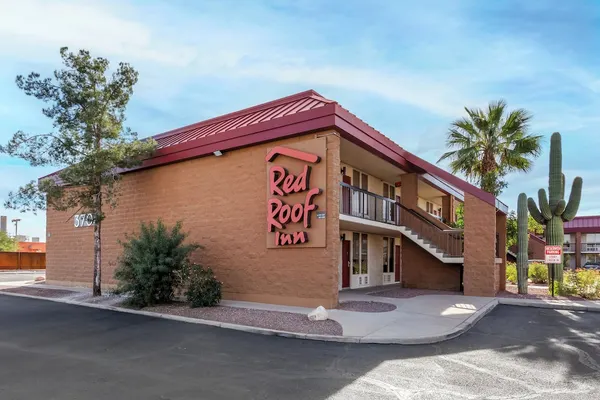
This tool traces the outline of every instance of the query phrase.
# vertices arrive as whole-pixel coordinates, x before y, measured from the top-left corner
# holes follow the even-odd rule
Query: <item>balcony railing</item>
[[[600,243],[582,243],[582,252],[599,252],[600,254]]]
[[[565,243],[563,246],[563,251],[566,252],[576,252],[575,243]]]
[[[442,251],[446,257],[463,257],[463,230],[444,230],[438,227],[416,212],[405,207],[395,201],[341,182],[340,213],[352,216],[398,226],[403,226],[410,229],[424,240],[430,243]]]

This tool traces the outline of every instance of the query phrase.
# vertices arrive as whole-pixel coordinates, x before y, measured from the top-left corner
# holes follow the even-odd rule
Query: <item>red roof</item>
[[[564,227],[565,233],[574,233],[578,232],[587,233],[600,233],[600,216],[581,216],[579,217],[575,217],[572,221],[564,222]]]
[[[343,138],[347,139],[409,172],[430,173],[463,191],[471,194],[496,207],[496,200],[493,195],[480,189],[436,166],[410,153],[354,115],[334,101],[325,98],[313,90],[300,93],[163,133],[153,137],[158,143],[158,150],[139,168],[147,168],[211,154],[216,151],[226,151],[276,140],[328,129],[336,129]]]

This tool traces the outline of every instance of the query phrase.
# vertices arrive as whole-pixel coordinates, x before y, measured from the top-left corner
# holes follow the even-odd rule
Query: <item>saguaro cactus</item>
[[[517,209],[517,223],[518,231],[517,244],[518,248],[517,261],[517,274],[518,294],[527,294],[528,282],[528,238],[529,240],[528,227],[527,194],[521,193],[518,198]]]
[[[534,219],[541,224],[546,225],[545,234],[547,245],[558,245],[562,246],[564,241],[564,222],[572,220],[576,215],[581,199],[582,184],[583,182],[581,177],[576,177],[573,183],[568,203],[564,200],[565,188],[565,177],[562,171],[562,155],[561,138],[560,133],[554,132],[551,139],[549,170],[549,201],[544,189],[538,190],[539,210],[533,198],[528,198],[528,205],[529,211]],[[562,282],[563,276],[563,271],[562,264],[551,264],[548,266],[550,275],[554,269],[554,280],[558,282]]]

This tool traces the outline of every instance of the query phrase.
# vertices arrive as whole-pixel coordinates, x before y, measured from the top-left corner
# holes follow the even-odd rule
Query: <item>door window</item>
[[[383,237],[383,273],[394,273],[394,259],[395,239],[393,238]]]

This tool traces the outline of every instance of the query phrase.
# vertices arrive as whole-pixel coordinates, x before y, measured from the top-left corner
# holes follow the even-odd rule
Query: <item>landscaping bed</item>
[[[576,296],[560,296],[557,294],[553,297],[548,293],[548,288],[544,287],[528,287],[528,294],[518,294],[518,287],[514,285],[507,285],[506,290],[497,294],[497,297],[514,298],[530,299],[547,300],[568,300],[581,301],[586,299]]]
[[[1,292],[21,294],[50,298],[62,298],[71,296],[77,292],[69,290],[44,288],[27,286],[21,286],[19,287],[15,287],[3,289],[0,289]]]
[[[172,303],[174,304],[146,307],[142,310],[153,312],[214,321],[292,332],[299,333],[342,336],[343,332],[342,327],[338,322],[332,320],[318,321],[310,321],[305,314],[261,310],[223,306],[195,308],[190,308],[188,303]]]
[[[446,291],[440,290],[416,289],[404,288],[397,286],[389,288],[381,288],[377,290],[371,292],[365,293],[372,296],[395,298],[410,298],[425,295],[462,295],[461,292]]]
[[[339,304],[338,310],[358,312],[375,313],[389,312],[395,310],[396,306],[392,304],[388,303],[371,301],[346,301]]]

